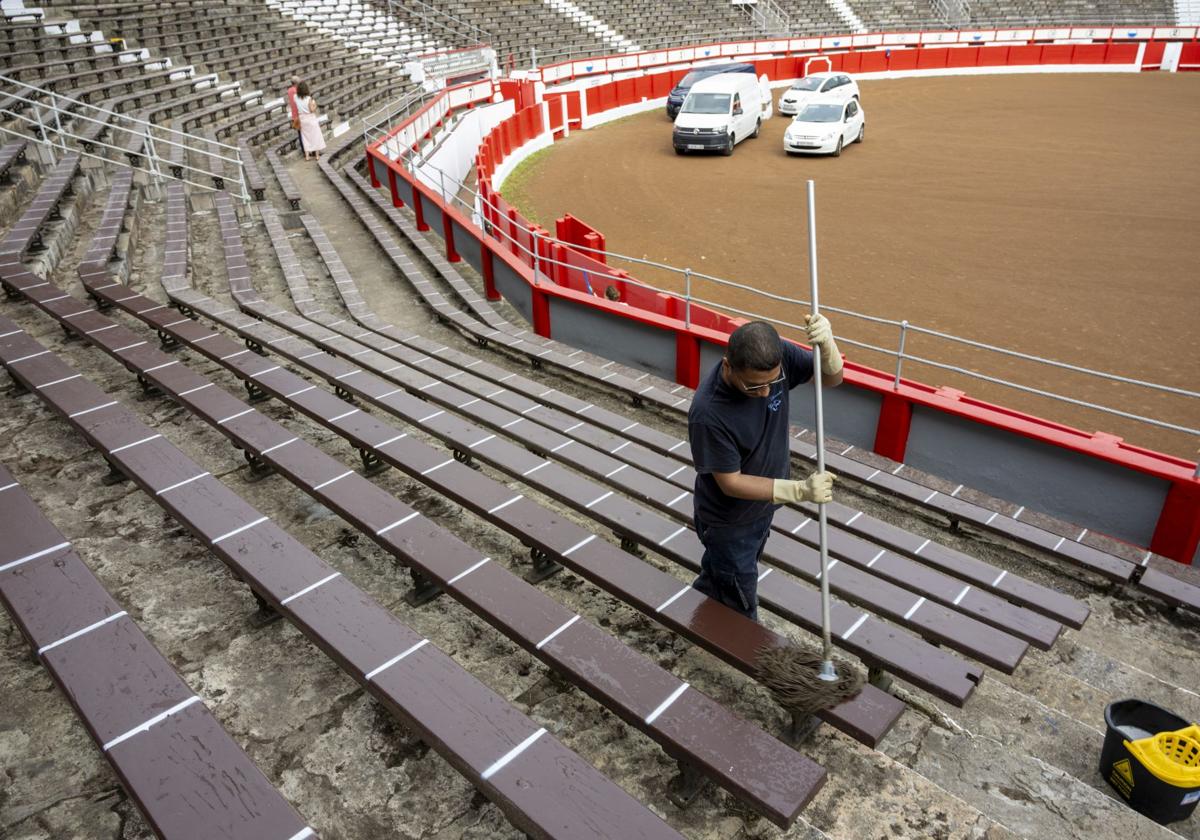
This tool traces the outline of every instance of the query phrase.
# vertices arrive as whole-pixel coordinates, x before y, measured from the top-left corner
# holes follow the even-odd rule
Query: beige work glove
[[[773,480],[773,494],[772,501],[776,504],[781,504],[805,502],[826,503],[832,501],[832,486],[835,479],[834,475],[828,472],[814,472],[804,479],[800,480],[777,479]]]
[[[821,370],[824,375],[835,376],[841,373],[843,366],[841,354],[834,340],[832,329],[829,320],[824,316],[819,314],[815,316],[809,315],[805,317],[808,342],[812,345],[820,345]]]

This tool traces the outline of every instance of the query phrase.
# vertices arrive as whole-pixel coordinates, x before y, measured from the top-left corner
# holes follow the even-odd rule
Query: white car
[[[809,75],[795,81],[791,87],[785,91],[781,98],[778,110],[780,114],[795,115],[810,101],[816,98],[860,99],[860,93],[856,82],[849,76],[843,73],[826,72]]]
[[[859,102],[853,98],[844,102],[837,99],[813,101],[807,104],[786,129],[783,142],[784,149],[788,154],[801,153],[840,155],[844,146],[853,143],[861,143],[865,136],[865,115]]]

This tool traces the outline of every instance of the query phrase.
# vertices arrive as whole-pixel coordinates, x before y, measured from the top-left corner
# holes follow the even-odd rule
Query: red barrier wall
[[[496,232],[489,236],[455,208],[442,208],[448,231],[457,228],[480,241],[486,292],[491,299],[499,298],[492,277],[494,260],[501,260],[531,284],[533,329],[542,336],[552,336],[549,296],[565,297],[676,335],[676,381],[694,388],[698,384],[701,340],[721,345],[743,319],[730,318],[697,305],[690,306],[688,324],[684,324],[684,300],[624,281],[630,275],[605,265],[602,260],[571,248],[572,243],[603,248],[603,235],[569,214],[556,222],[556,235],[564,244],[549,242],[545,231],[532,226],[492,188],[489,180],[504,159],[549,128],[561,128],[561,94],[549,93],[549,125],[543,125],[542,105],[531,103],[529,83],[506,87],[520,107],[483,140],[475,161],[478,189],[485,202],[482,215]],[[1127,445],[1105,435],[1093,435],[909,380],[893,388],[891,375],[847,362],[847,383],[879,393],[883,397],[874,450],[896,460],[903,460],[913,406],[920,405],[1089,456],[1169,481],[1171,486],[1150,546],[1157,553],[1189,563],[1200,541],[1200,480],[1193,478],[1194,463]],[[962,47],[887,48],[826,54],[833,69],[864,73],[902,70],[1064,64],[1132,64],[1137,58],[1139,43],[1112,42],[1087,44],[998,44]],[[590,115],[665,95],[688,71],[676,70],[597,85],[566,96],[569,118],[579,121],[581,97]],[[381,153],[379,140],[366,149],[373,179],[384,177],[398,199],[416,193],[441,207],[440,197],[415,181],[407,170]],[[811,54],[757,61],[759,71],[775,81],[800,75]],[[1200,42],[1183,44],[1180,69],[1200,69]],[[552,281],[536,283],[531,269],[535,247],[542,260],[562,261],[564,266],[543,266],[541,273]],[[1161,42],[1149,42],[1143,65],[1161,61]],[[602,297],[607,284],[617,286],[623,303],[615,304]],[[819,61],[813,70],[825,70],[825,61]]]

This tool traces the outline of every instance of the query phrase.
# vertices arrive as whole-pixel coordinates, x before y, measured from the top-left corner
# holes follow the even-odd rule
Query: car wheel
[[[857,137],[855,141],[857,143],[863,143],[865,136],[865,122],[860,126],[860,130]]]
[[[735,139],[735,135],[729,134],[726,146],[722,150],[722,156],[730,156],[734,153]]]
[[[843,141],[841,137],[839,137],[836,148],[832,154],[833,157],[840,157],[842,153]]]
[[[751,137],[754,138],[758,138],[760,134],[762,121],[760,117],[756,123],[755,129]]]

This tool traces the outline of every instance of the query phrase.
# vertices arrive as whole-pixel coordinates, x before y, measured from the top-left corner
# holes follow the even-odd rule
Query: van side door
[[[735,91],[732,96],[731,113],[731,131],[736,135],[735,139],[739,141],[745,137],[747,133],[746,124],[746,114],[742,104],[742,99],[741,94]]]

